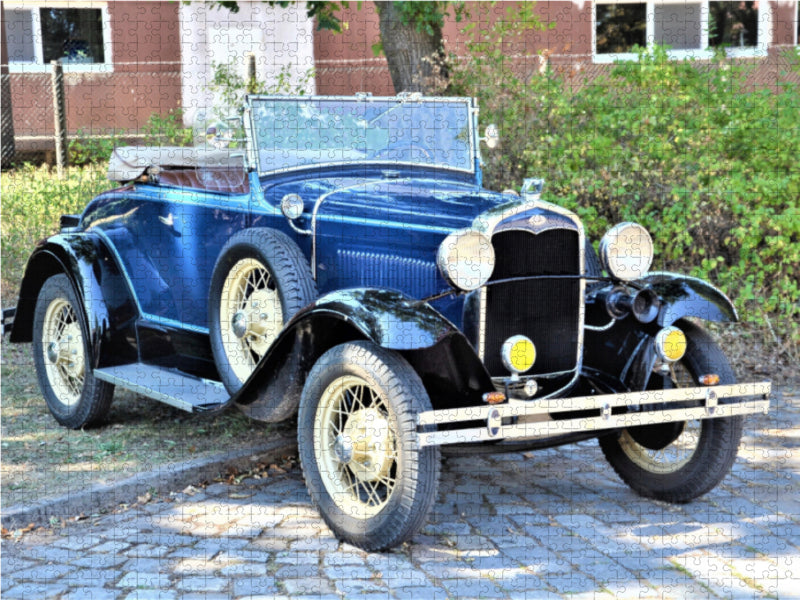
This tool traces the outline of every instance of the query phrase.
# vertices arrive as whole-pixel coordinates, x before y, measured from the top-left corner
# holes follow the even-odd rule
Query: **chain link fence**
[[[104,140],[127,144],[141,142],[145,136],[149,119],[154,115],[180,114],[182,82],[179,63],[153,64],[114,65],[114,70],[57,71],[50,64],[36,72],[8,72],[4,65],[2,77],[2,160],[4,168],[26,161],[45,161],[55,165],[58,157],[59,123],[65,135],[65,153],[68,146],[78,140],[85,146]]]

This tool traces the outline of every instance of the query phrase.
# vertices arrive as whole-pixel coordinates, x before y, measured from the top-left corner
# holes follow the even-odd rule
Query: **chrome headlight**
[[[437,264],[440,271],[449,284],[464,291],[472,291],[484,285],[491,276],[495,263],[495,255],[493,247],[489,238],[480,232],[469,229],[465,229],[450,234],[442,241],[437,254]]]
[[[624,281],[632,281],[646,276],[653,260],[653,241],[645,228],[635,223],[623,222],[611,228],[603,237],[600,243],[599,250],[600,259],[603,267],[611,276]]]

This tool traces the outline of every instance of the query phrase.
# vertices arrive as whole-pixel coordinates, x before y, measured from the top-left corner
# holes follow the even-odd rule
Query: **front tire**
[[[736,457],[742,433],[742,416],[735,416],[623,429],[617,433],[599,438],[602,450],[608,461],[623,481],[642,496],[675,503],[684,503],[696,499],[716,487],[729,472]],[[703,329],[686,320],[678,324],[687,337],[687,349],[683,358],[673,365],[671,381],[677,387],[698,386],[700,377],[707,374],[719,374],[721,384],[735,383],[735,375],[724,353]],[[660,439],[664,443],[648,443]]]
[[[60,424],[73,429],[99,424],[107,415],[112,399],[114,386],[95,378],[93,374],[90,336],[85,315],[71,283],[66,275],[60,274],[49,278],[42,287],[37,298],[33,320],[33,351],[34,363],[40,387],[50,412]]]
[[[328,525],[340,539],[368,551],[384,550],[400,544],[414,535],[424,522],[435,498],[439,478],[440,456],[438,447],[419,447],[416,429],[416,414],[431,408],[430,400],[419,377],[406,361],[396,354],[367,342],[351,342],[334,347],[322,356],[310,373],[301,398],[298,419],[298,447],[305,480],[313,502]]]

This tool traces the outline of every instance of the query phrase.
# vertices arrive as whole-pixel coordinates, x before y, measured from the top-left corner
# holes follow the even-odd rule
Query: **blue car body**
[[[174,147],[155,154],[128,149],[117,156],[118,180],[127,184],[95,197],[80,216],[64,216],[62,232],[42,242],[32,255],[22,285],[11,341],[29,341],[33,336],[33,307],[43,283],[55,273],[66,273],[82,300],[90,331],[91,365],[100,377],[190,410],[210,410],[236,400],[252,416],[272,421],[288,417],[296,407],[298,391],[315,360],[334,344],[361,338],[402,353],[426,384],[435,410],[480,406],[489,392],[505,389],[506,398],[519,397],[528,378],[537,380],[530,400],[646,389],[657,357],[651,341],[658,331],[689,315],[735,321],[735,311],[726,296],[705,282],[667,273],[627,283],[619,316],[609,319],[609,298],[619,280],[603,274],[578,218],[562,208],[541,201],[533,183],[521,194],[483,189],[477,128],[477,108],[471,99],[373,98],[352,98],[249,98],[244,118],[247,147],[222,151],[222,162],[203,162],[203,153]],[[226,244],[236,233],[263,228],[286,235],[306,260],[319,297],[294,316],[242,384],[207,401],[180,401],[106,369],[135,365],[147,372],[148,365],[212,383],[220,381],[219,364],[211,351],[210,288],[214,271]],[[484,232],[497,258],[490,281],[472,290],[454,289],[436,256],[447,237],[464,230]],[[505,367],[500,355],[504,341],[519,332],[536,341],[537,365],[520,378]],[[626,319],[636,291],[655,312],[649,320]],[[302,202],[301,215],[288,219],[281,205],[290,195]],[[287,393],[286,378],[297,382]]]

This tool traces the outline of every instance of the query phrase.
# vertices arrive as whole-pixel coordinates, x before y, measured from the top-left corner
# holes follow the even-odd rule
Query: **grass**
[[[213,454],[221,450],[243,449],[265,443],[276,427],[249,419],[234,408],[217,415],[193,415],[123,390],[116,391],[107,424],[99,428],[73,431],[60,426],[49,413],[39,390],[29,344],[9,344],[7,338],[2,341],[0,369],[2,402],[0,406],[0,448],[2,452],[0,502],[6,507],[84,489],[95,483],[106,483],[148,470],[167,469],[171,463]],[[2,302],[4,307],[14,306],[26,262],[37,241],[58,231],[60,214],[79,213],[94,195],[113,186],[106,178],[105,165],[69,168],[61,180],[46,167],[25,166],[1,174]]]

